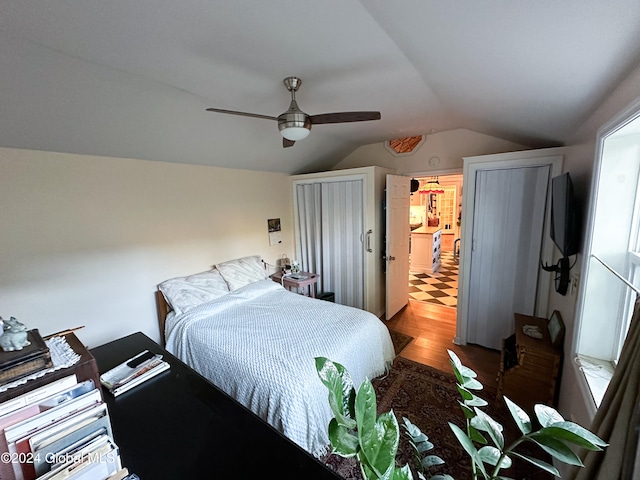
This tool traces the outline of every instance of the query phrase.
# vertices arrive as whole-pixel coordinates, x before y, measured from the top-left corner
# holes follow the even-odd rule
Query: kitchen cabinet
[[[423,227],[411,231],[411,252],[410,269],[412,272],[425,273],[433,273],[437,272],[441,264],[441,249],[442,231],[440,227]]]

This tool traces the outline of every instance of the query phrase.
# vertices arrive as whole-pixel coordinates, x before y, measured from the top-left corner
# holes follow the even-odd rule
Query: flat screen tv
[[[554,242],[564,257],[568,257],[578,253],[580,237],[579,215],[574,197],[572,181],[568,172],[552,178],[551,221],[551,237]]]

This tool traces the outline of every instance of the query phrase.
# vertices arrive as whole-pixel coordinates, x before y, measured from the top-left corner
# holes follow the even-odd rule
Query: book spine
[[[5,429],[5,437],[8,443],[14,442],[19,438],[39,428],[50,425],[70,414],[77,412],[86,407],[95,403],[100,403],[102,399],[100,391],[95,389],[72,400],[64,402],[59,406],[40,413],[18,424],[15,424]]]
[[[150,370],[160,365],[164,361],[160,358],[154,358],[139,367],[135,372],[128,376],[124,379],[114,384],[111,388],[112,389],[118,388],[129,383],[133,381]]]
[[[53,365],[51,361],[50,355],[42,355],[44,356],[34,358],[18,364],[0,372],[0,385],[7,383],[22,377],[46,368],[50,368]]]
[[[156,354],[134,368],[128,366],[129,362],[134,361],[138,358],[146,354],[150,354],[148,350],[146,350],[117,366],[100,376],[101,383],[110,390],[128,382],[133,378],[140,374],[141,371],[148,366],[157,362],[162,359],[162,355]]]
[[[10,413],[20,408],[40,401],[45,398],[52,396],[76,384],[77,384],[77,376],[74,374],[43,386],[0,404],[0,416]]]
[[[125,384],[111,391],[114,396],[117,396],[129,390],[164,371],[168,370],[171,366],[166,362],[162,361],[157,366],[147,371],[132,381]]]
[[[116,389],[114,389],[112,393],[116,396],[127,391],[140,384],[164,371],[169,369],[169,365],[167,362],[161,361],[161,363],[149,370],[132,381],[125,384],[121,386]]]

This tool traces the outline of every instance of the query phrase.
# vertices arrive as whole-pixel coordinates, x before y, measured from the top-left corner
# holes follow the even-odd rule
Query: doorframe
[[[302,183],[317,183],[363,179],[364,216],[365,222],[362,242],[366,241],[366,235],[370,230],[370,235],[372,251],[364,253],[365,281],[364,287],[365,297],[365,309],[380,318],[384,316],[386,311],[385,298],[385,277],[383,269],[383,252],[384,244],[383,233],[384,226],[382,210],[386,174],[398,174],[396,170],[375,166],[344,169],[289,176],[290,182],[291,201],[294,230],[294,249],[298,255],[300,242],[297,209],[296,185]]]
[[[444,177],[452,175],[463,175],[463,170],[462,168],[453,168],[451,169],[444,169],[425,171],[419,171],[419,172],[403,174],[412,178],[422,178],[438,176],[440,177]],[[464,202],[465,192],[465,180],[464,175],[462,178],[462,183],[460,192],[458,192],[458,196],[462,196]],[[460,233],[458,237],[461,238],[462,236],[462,227],[461,225],[459,231]],[[458,311],[459,306],[457,302],[455,309]],[[458,315],[456,311],[456,326],[458,321],[457,319]],[[458,293],[460,288],[458,284]],[[458,294],[458,303],[459,301],[459,292]],[[452,306],[447,308],[453,308]]]
[[[472,242],[467,237],[466,232],[473,232],[475,197],[475,181],[477,172],[483,170],[544,166],[550,166],[550,176],[547,191],[547,197],[541,257],[550,260],[553,254],[553,243],[550,236],[550,179],[562,173],[564,147],[547,149],[532,150],[468,157],[463,157],[463,184],[465,188],[462,201],[461,243],[460,248],[458,298],[455,344],[466,345],[468,336],[468,325],[469,309],[468,300],[470,288],[470,270],[472,254]],[[535,314],[547,317],[547,309],[549,293],[551,285],[551,276],[547,274],[540,274],[538,278]]]

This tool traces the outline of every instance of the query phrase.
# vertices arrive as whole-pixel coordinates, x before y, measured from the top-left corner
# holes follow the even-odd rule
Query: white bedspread
[[[325,452],[329,444],[327,428],[332,415],[328,402],[328,392],[317,376],[314,357],[323,356],[343,364],[349,371],[357,388],[366,376],[371,379],[384,373],[395,355],[388,329],[375,315],[361,310],[303,296],[290,292],[271,280],[259,281],[179,315],[168,317],[166,327],[167,349],[223,390],[312,454],[318,456]]]

